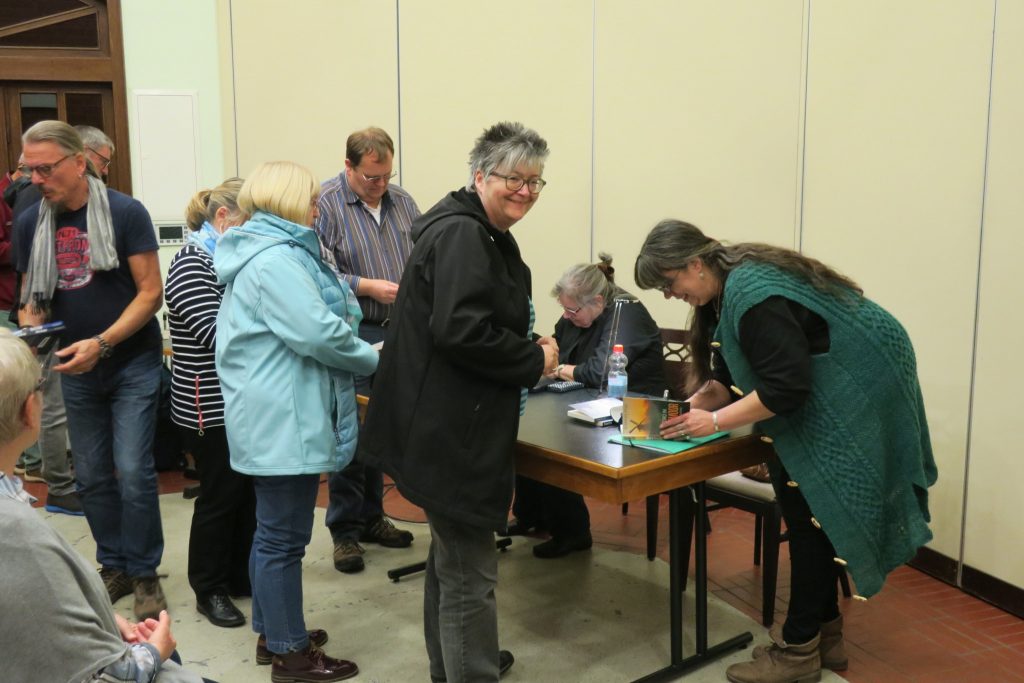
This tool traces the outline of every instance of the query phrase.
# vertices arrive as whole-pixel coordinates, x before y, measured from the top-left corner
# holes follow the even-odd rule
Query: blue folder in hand
[[[610,438],[608,442],[626,445],[665,454],[673,454],[694,448],[708,442],[727,436],[729,432],[718,432],[711,435],[702,437],[691,437],[683,441],[656,439],[644,439],[615,435]]]

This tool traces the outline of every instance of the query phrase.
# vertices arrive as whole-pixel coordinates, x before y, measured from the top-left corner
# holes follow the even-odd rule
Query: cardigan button
[[[833,558],[834,562],[844,567],[848,565],[847,561],[841,558],[837,557]]]
[[[743,397],[744,393],[740,388],[734,385],[730,385],[730,390],[737,395]]]
[[[719,348],[721,347],[721,343],[717,341],[713,341],[709,344],[714,348]]]
[[[796,481],[792,480],[790,480],[786,482],[787,486],[792,487],[790,488],[795,488],[799,487],[799,485]]]
[[[812,524],[815,528],[820,530],[822,528],[820,523],[816,520],[816,518],[812,516],[810,520]]]
[[[760,440],[765,443],[769,444],[773,443],[773,439],[770,437],[765,435],[761,435],[763,436],[760,436]]]

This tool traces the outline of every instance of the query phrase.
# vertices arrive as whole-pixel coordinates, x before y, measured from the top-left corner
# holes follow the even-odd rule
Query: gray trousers
[[[495,591],[497,580],[497,555],[493,530],[470,526],[462,522],[426,511],[432,538],[427,558],[424,593],[424,631],[432,681],[445,680],[449,683],[494,683],[499,677],[497,610]]]
[[[18,464],[28,470],[41,469],[42,476],[48,486],[49,493],[56,495],[65,495],[75,491],[75,481],[71,471],[67,437],[66,416],[59,374],[51,372],[52,366],[56,363],[56,359],[51,353],[44,372],[47,376],[42,387],[43,403],[39,441],[31,446],[19,457]],[[13,330],[17,329],[15,325],[9,323],[7,312],[0,310],[0,318],[4,327]]]

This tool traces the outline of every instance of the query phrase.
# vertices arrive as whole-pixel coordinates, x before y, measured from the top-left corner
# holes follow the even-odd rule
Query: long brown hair
[[[728,273],[746,260],[769,264],[796,277],[824,293],[840,299],[862,296],[863,292],[857,283],[821,262],[792,250],[766,244],[749,242],[728,245],[706,236],[695,225],[679,220],[667,219],[658,223],[647,236],[636,260],[634,275],[637,283],[642,289],[663,288],[666,284],[664,272],[684,268],[698,258],[721,281],[723,289]],[[690,356],[692,360],[692,371],[689,375],[687,388],[692,394],[711,378],[711,337],[718,323],[718,315],[713,303],[693,307],[690,319]]]

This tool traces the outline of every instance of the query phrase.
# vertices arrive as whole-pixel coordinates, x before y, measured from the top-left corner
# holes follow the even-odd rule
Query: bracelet
[[[555,375],[556,379],[561,380],[562,380],[562,378],[561,373],[565,366],[564,364],[558,364],[555,370]]]
[[[718,420],[717,411],[713,411],[711,415],[712,415],[714,430],[716,433],[720,431],[719,423]]]
[[[113,354],[113,349],[109,343],[100,335],[96,335],[91,338],[96,341],[100,347],[100,358],[103,359],[109,358]]]

